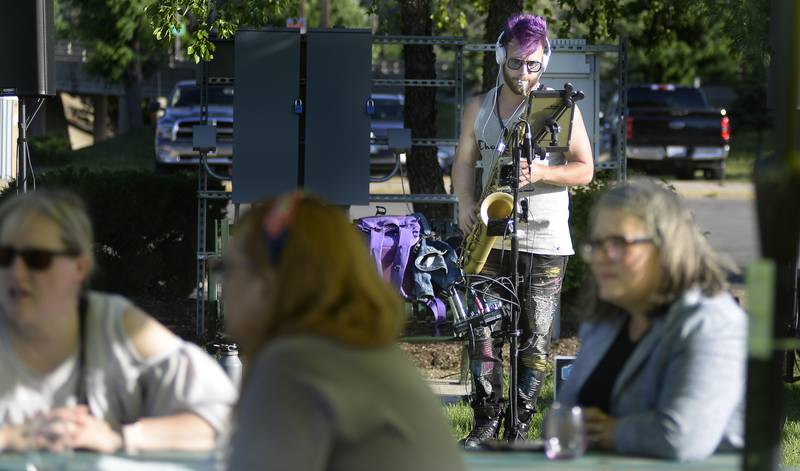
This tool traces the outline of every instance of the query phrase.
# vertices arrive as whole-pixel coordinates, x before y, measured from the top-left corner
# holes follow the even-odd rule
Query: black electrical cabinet
[[[233,175],[233,199],[235,203],[250,203],[298,188],[304,188],[337,205],[365,205],[369,199],[369,145],[370,117],[366,110],[371,91],[371,33],[367,30],[312,30],[302,37],[297,29],[267,29],[263,30],[239,30],[235,42],[235,73]]]

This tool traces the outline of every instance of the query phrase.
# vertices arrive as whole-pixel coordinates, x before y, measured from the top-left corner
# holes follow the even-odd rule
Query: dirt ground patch
[[[456,380],[460,378],[464,345],[463,341],[440,341],[431,342],[399,342],[400,348],[405,351],[426,378]],[[136,305],[153,316],[177,335],[188,341],[199,343],[196,334],[196,300],[180,297],[170,297],[141,295],[129,297]],[[549,359],[551,363],[555,355],[573,355],[577,352],[579,344],[575,336],[555,340],[552,344]],[[427,323],[410,322],[406,330],[405,335],[416,335],[431,336],[435,334],[431,324]],[[508,366],[508,345],[503,348],[503,363]],[[444,328],[441,333],[445,338],[453,335]]]
[[[400,342],[400,346],[411,358],[414,363],[426,378],[437,379],[459,379],[461,372],[461,366],[464,344],[460,342],[454,341],[452,342],[415,343]],[[556,339],[551,345],[551,350],[548,356],[548,362],[552,363],[554,357],[558,355],[575,355],[579,347],[579,340],[575,337]],[[506,366],[509,361],[509,349],[506,344],[503,349],[503,361]]]

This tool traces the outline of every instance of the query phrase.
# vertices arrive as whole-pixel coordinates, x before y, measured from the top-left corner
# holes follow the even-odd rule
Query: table
[[[78,452],[67,458],[66,467],[57,467],[64,462],[59,456],[42,454],[39,455],[43,464],[42,471],[216,471],[212,456],[207,453],[166,452],[141,456],[105,455],[86,452]],[[27,459],[25,454],[0,454],[0,471],[25,471]]]
[[[640,471],[659,470],[733,471],[740,470],[740,457],[736,454],[718,454],[700,462],[681,463],[671,461],[629,457],[607,454],[590,453],[577,460],[549,461],[542,452],[499,452],[479,451],[463,453],[468,471],[508,471],[597,470],[601,471],[634,470]],[[59,469],[52,467],[43,469],[58,471],[216,471],[213,459],[209,454],[185,453],[161,453],[142,456],[100,455],[93,453],[75,453],[69,461],[66,468]],[[25,471],[26,455],[18,454],[0,454],[0,471]],[[54,456],[44,456],[46,463],[54,463]]]
[[[736,471],[740,469],[741,462],[739,454],[721,454],[715,455],[704,461],[683,463],[671,461],[622,456],[609,454],[590,453],[577,460],[552,461],[547,459],[543,452],[493,452],[481,451],[464,453],[468,471],[487,471],[491,470],[512,471],[590,470],[612,471],[621,470],[635,470],[639,471],[660,470]]]

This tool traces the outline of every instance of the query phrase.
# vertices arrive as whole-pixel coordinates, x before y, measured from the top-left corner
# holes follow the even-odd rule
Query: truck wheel
[[[694,180],[694,168],[689,168],[679,169],[677,172],[677,178],[681,180]]]
[[[725,163],[726,162],[722,161],[713,168],[704,170],[704,178],[708,180],[724,180],[725,174]]]

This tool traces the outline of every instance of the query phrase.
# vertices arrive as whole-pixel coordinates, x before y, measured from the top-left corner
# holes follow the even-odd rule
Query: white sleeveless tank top
[[[520,251],[530,253],[544,255],[574,255],[569,229],[569,194],[566,186],[551,185],[543,182],[538,182],[521,188],[520,198],[528,201],[528,223],[518,223],[518,238]],[[495,108],[495,98],[498,88],[494,88],[486,94],[474,124],[474,132],[481,156],[482,166],[482,186],[486,187],[492,169],[499,156],[497,148],[502,135],[502,131]],[[544,160],[536,159],[534,163],[550,166],[566,165],[566,161],[563,153],[548,153]],[[504,124],[511,131],[524,111],[524,106],[520,106]],[[510,249],[510,238],[495,245],[496,249]],[[521,213],[521,208],[517,208],[517,214]]]

